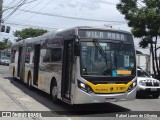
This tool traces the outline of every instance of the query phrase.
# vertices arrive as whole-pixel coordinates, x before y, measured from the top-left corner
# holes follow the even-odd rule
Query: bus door
[[[38,85],[38,77],[39,69],[40,55],[40,44],[36,44],[34,47],[35,51],[34,49],[34,68],[33,79],[33,83],[34,85]]]
[[[64,45],[63,56],[63,62],[62,69],[63,67],[62,72],[62,82],[61,91],[61,95],[63,100],[68,100],[70,103],[71,97],[70,99],[71,93],[71,83],[72,75],[72,71],[73,61],[72,63],[73,59],[73,41],[64,41]]]
[[[25,74],[24,76],[25,70],[25,46],[23,46],[21,53],[21,57],[20,60],[21,58],[20,65],[20,77],[19,75],[20,79],[20,80],[24,81]]]
[[[17,73],[17,77],[20,77],[20,70],[21,60],[22,50],[22,46],[19,47],[18,60]]]

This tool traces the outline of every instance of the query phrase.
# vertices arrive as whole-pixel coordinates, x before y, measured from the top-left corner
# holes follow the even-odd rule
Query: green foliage
[[[151,44],[150,40],[146,40],[149,38],[152,38],[160,36],[160,1],[158,0],[146,0],[142,1],[134,0],[120,0],[120,2],[121,3],[117,4],[117,8],[121,13],[121,14],[125,15],[125,18],[128,22],[128,26],[132,28],[132,33],[135,37],[142,38],[139,44],[142,48],[143,48],[147,47],[150,42]]]
[[[139,41],[139,46],[143,48],[146,48],[148,46],[149,42],[149,40],[145,38],[143,39],[141,39],[140,43]]]
[[[132,30],[131,31],[134,36],[134,37],[141,38],[140,42],[139,43],[140,47],[145,48],[150,44],[151,45],[152,61],[156,60],[155,61],[155,64],[153,61],[153,69],[155,74],[158,73],[160,80],[160,65],[158,65],[158,60],[157,62],[158,57],[157,56],[157,51],[154,49],[158,49],[155,47],[159,47],[157,45],[157,41],[160,36],[160,0],[120,0],[120,2],[121,3],[117,4],[117,8],[121,14],[123,14],[128,22],[128,26],[132,28]],[[156,42],[154,42],[155,40]],[[153,46],[154,44],[154,48]]]
[[[125,18],[128,22],[129,27],[132,27],[132,32],[135,37],[141,37],[148,36],[157,37],[155,36],[160,35],[160,1],[158,0],[145,0],[140,3],[140,1],[134,0],[121,0],[121,2],[117,5],[117,9],[121,12],[121,14],[125,15]]]
[[[24,29],[23,29],[20,31],[18,31],[18,30],[13,33],[15,37],[17,37],[19,38],[15,41],[17,41],[28,38],[35,37],[42,35],[48,31],[46,30],[40,29],[26,28]]]
[[[4,38],[3,41],[0,41],[0,50],[3,50],[11,46],[12,44],[12,43],[8,38]]]

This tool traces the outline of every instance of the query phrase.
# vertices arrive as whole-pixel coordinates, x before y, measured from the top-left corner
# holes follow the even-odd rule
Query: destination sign
[[[116,40],[125,41],[129,41],[127,40],[132,38],[128,36],[132,36],[131,35],[119,32],[109,31],[103,31],[89,30],[79,30],[79,37],[82,38],[95,38],[99,39],[97,38],[102,39],[107,39]]]

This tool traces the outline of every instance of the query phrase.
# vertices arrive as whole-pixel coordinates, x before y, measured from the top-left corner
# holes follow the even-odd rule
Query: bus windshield
[[[92,41],[94,42],[81,42],[81,54],[82,76],[106,76],[110,77],[123,76],[128,76],[135,75],[135,63],[134,46],[131,44],[118,43],[104,42],[97,42],[99,43]]]

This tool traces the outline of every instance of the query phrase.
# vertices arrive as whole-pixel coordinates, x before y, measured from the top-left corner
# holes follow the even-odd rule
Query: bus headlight
[[[93,93],[93,91],[91,87],[86,84],[81,82],[81,81],[78,80],[78,88],[79,88],[84,91],[88,93]]]
[[[129,86],[127,91],[129,92],[135,88],[137,84],[137,81],[135,81]]]

